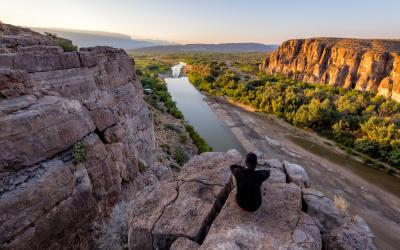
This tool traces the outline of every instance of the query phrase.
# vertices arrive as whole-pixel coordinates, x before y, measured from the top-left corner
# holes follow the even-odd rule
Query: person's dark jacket
[[[255,211],[261,206],[262,202],[261,192],[260,188],[262,183],[269,178],[270,174],[269,171],[248,169],[241,166],[235,165],[231,165],[230,169],[236,180],[237,188],[236,200],[239,206],[245,210],[251,212]]]

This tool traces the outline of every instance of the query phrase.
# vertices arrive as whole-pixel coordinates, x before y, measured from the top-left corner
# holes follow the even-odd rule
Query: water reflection
[[[179,64],[175,65],[171,68],[172,70],[172,75],[174,78],[178,78],[180,76],[182,68],[186,65],[184,62],[180,62]]]
[[[204,96],[189,82],[188,77],[178,77],[181,69],[185,64],[181,63],[172,67],[173,76],[178,78],[166,78],[165,80],[169,91],[173,99],[177,103],[177,107],[183,112],[185,118],[198,132],[215,151],[226,151],[230,149],[236,149],[243,154],[246,153],[244,149],[228,127],[216,116],[207,103],[203,100]]]

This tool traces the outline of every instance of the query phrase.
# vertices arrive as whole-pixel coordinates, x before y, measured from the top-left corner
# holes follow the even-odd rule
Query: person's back
[[[247,155],[246,162],[247,168],[240,166],[236,165],[232,165],[230,168],[236,180],[237,188],[236,200],[239,206],[245,210],[251,212],[256,211],[260,207],[262,202],[261,191],[260,189],[263,182],[268,179],[269,175],[270,175],[268,171],[256,171],[254,170],[257,164],[257,158],[254,154],[250,153]]]

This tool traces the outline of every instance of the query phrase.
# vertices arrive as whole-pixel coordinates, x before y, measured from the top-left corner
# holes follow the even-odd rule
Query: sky
[[[400,0],[64,0],[0,0],[0,21],[20,26],[64,28],[116,32],[129,35],[134,38],[158,39],[181,43],[256,42],[268,44],[278,44],[286,40],[294,38],[323,37],[387,38],[400,38]]]

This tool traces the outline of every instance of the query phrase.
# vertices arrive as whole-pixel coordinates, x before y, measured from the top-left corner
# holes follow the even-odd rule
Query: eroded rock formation
[[[372,242],[373,236],[364,221],[359,217],[352,217],[338,210],[330,200],[317,191],[310,189],[310,182],[304,169],[298,165],[277,160],[263,160],[260,168],[271,169],[271,178],[263,184],[263,206],[255,213],[241,212],[234,201],[234,185],[228,166],[241,162],[241,155],[235,151],[224,153],[206,153],[192,158],[175,177],[169,170],[154,169],[155,148],[153,118],[143,100],[142,89],[135,74],[131,59],[124,51],[106,47],[85,48],[75,52],[66,52],[56,45],[52,37],[39,34],[29,30],[0,23],[0,249],[94,249],[92,223],[100,218],[106,218],[119,200],[129,201],[123,204],[132,204],[129,215],[129,226],[128,241],[130,249],[213,249],[217,248],[234,249],[250,248],[265,249],[321,249],[322,243],[329,249],[374,249]],[[155,176],[146,176],[149,171]],[[155,184],[145,187],[145,183]]]
[[[273,74],[277,73],[301,81],[315,83],[323,83],[336,86],[342,86],[346,88],[355,88],[359,90],[376,90],[382,95],[393,98],[395,100],[400,101],[400,40],[373,40],[351,39],[327,38],[314,38],[308,39],[289,40],[285,42],[260,65],[260,69]]]
[[[115,203],[119,200],[124,189],[137,190],[142,186],[142,179],[137,165],[151,165],[154,160],[154,133],[152,116],[143,100],[141,85],[136,77],[131,58],[122,50],[105,47],[85,48],[77,52],[64,52],[62,48],[57,46],[51,37],[39,34],[26,29],[0,23],[0,239],[0,249],[44,249],[83,248],[90,246],[90,237],[86,237],[92,222],[96,218],[108,215]]]
[[[225,153],[205,153],[192,159],[184,166],[182,171],[175,181],[165,181],[149,187],[138,193],[131,211],[129,226],[129,248],[133,250],[142,249],[218,249],[323,249],[358,249],[376,249],[372,243],[373,235],[363,219],[357,216],[353,217],[337,208],[334,203],[318,191],[305,187],[310,185],[306,171],[300,166],[286,161],[272,160],[261,161],[259,168],[271,170],[271,177],[262,186],[263,205],[254,213],[245,212],[237,206],[235,199],[235,191],[228,165],[241,162],[241,155],[235,150]]]

